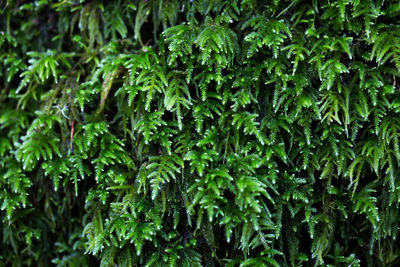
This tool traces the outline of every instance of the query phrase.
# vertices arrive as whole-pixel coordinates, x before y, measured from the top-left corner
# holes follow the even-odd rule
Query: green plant
[[[395,1],[374,0],[272,1],[246,0],[219,1],[207,0],[138,0],[90,1],[48,0],[26,1],[6,0],[0,7],[0,148],[0,266],[46,266],[52,263],[61,266],[319,266],[396,266],[400,260],[400,248],[397,241],[400,225],[399,132],[400,94],[398,88],[400,61],[400,5]]]

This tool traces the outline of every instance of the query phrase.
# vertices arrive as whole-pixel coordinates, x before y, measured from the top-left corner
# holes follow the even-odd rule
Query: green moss
[[[397,1],[369,0],[306,1],[208,0],[23,1],[7,0],[0,7],[0,115],[0,266],[99,266],[396,266],[400,260],[399,233],[400,180],[399,175],[400,94],[398,89],[400,62],[400,6]]]

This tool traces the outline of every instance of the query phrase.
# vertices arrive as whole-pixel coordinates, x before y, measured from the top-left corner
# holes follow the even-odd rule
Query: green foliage
[[[400,261],[399,231],[400,227],[400,180],[398,176],[400,164],[400,95],[399,91],[400,65],[400,5],[395,1],[372,0],[272,1],[246,0],[218,1],[205,0],[23,1],[6,0],[0,6],[0,129],[0,266],[225,266],[398,266]]]

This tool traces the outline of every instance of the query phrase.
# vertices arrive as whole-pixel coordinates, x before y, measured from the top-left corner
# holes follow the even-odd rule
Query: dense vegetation
[[[399,266],[400,262],[399,228],[400,181],[399,177],[400,157],[399,141],[400,127],[400,5],[398,1],[380,0],[288,0],[284,1],[240,0],[120,0],[108,1],[38,0],[34,1],[6,0],[0,7],[0,266],[88,266],[384,266]]]

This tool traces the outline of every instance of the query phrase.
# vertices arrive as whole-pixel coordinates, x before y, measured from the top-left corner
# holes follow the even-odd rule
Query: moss
[[[398,242],[400,190],[398,175],[399,163],[399,90],[400,48],[399,5],[394,1],[373,0],[359,1],[274,1],[240,0],[224,1],[197,0],[33,1],[9,1],[1,3],[0,15],[0,167],[0,227],[0,266],[46,266],[51,264],[74,266],[325,266],[394,266],[400,257]]]

